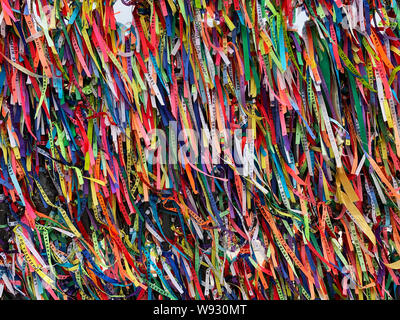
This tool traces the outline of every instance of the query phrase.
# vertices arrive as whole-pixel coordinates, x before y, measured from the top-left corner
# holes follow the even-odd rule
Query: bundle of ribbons
[[[396,0],[123,0],[124,9],[132,18],[130,25],[119,24],[112,0],[0,0],[0,299],[57,300],[178,300],[306,300],[317,299],[382,300],[399,298],[400,276],[400,73],[400,3]]]

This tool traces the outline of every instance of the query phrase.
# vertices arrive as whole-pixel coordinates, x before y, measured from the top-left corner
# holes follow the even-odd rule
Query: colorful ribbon
[[[73,0],[1,0],[0,27],[0,299],[78,300],[135,299],[207,300],[340,299],[399,299],[400,239],[400,100],[400,28],[400,12],[397,1],[335,0],[162,0],[122,1],[133,19],[129,27],[117,22],[113,1]]]

